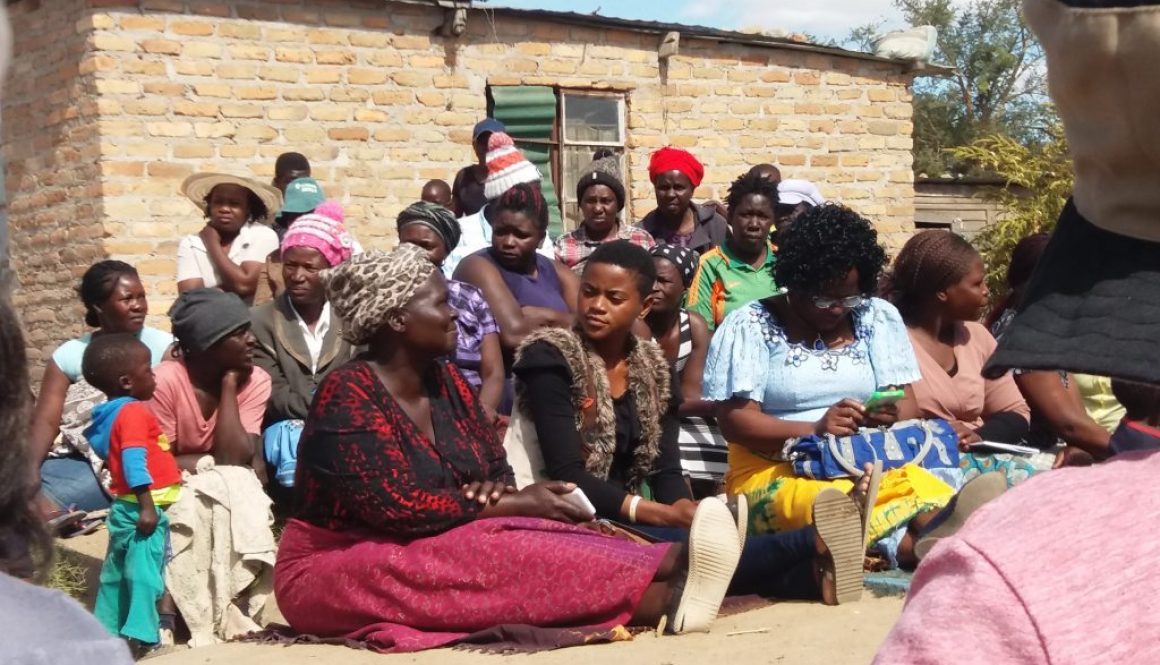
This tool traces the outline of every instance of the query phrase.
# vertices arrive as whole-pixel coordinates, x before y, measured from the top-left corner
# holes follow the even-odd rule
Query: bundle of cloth
[[[181,499],[166,511],[170,522],[172,557],[166,569],[166,585],[190,631],[190,647],[198,647],[232,639],[260,630],[258,617],[273,591],[273,573],[277,548],[272,529],[271,502],[251,468],[235,466],[215,466],[213,457],[207,456],[198,461],[196,474],[186,475]]]

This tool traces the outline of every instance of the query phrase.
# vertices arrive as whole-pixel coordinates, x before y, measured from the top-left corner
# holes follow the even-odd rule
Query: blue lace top
[[[782,326],[761,302],[753,302],[727,316],[712,337],[703,377],[704,400],[724,401],[737,396],[759,402],[764,413],[783,419],[797,421],[816,421],[833,404],[847,397],[865,401],[880,386],[913,384],[921,378],[918,362],[900,315],[892,304],[877,298],[872,298],[853,312],[855,342],[843,348],[818,350],[809,345],[789,342]]]

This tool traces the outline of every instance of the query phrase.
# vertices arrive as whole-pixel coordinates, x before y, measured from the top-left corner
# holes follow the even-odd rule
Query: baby
[[[163,583],[168,544],[168,521],[163,509],[177,501],[183,479],[168,442],[151,410],[143,403],[154,394],[155,384],[149,348],[130,333],[95,336],[83,355],[82,369],[85,380],[106,395],[109,401],[94,408],[91,425],[84,432],[94,451],[104,459],[111,478],[110,491],[114,498],[107,521],[109,543],[93,613],[111,633],[129,640],[138,650],[159,644],[171,644],[175,613]]]

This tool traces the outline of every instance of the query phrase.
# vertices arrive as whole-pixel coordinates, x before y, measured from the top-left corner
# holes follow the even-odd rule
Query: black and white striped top
[[[697,417],[685,417],[680,420],[679,444],[683,474],[693,479],[718,481],[722,480],[728,468],[727,457],[727,446],[714,419]],[[678,325],[678,350],[675,366],[678,373],[683,371],[693,348],[690,314],[685,310],[680,311]]]

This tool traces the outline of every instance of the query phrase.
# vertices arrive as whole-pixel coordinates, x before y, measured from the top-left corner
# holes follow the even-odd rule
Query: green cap
[[[320,184],[314,178],[304,177],[293,181],[286,186],[283,205],[279,213],[306,213],[312,211],[326,199]]]

